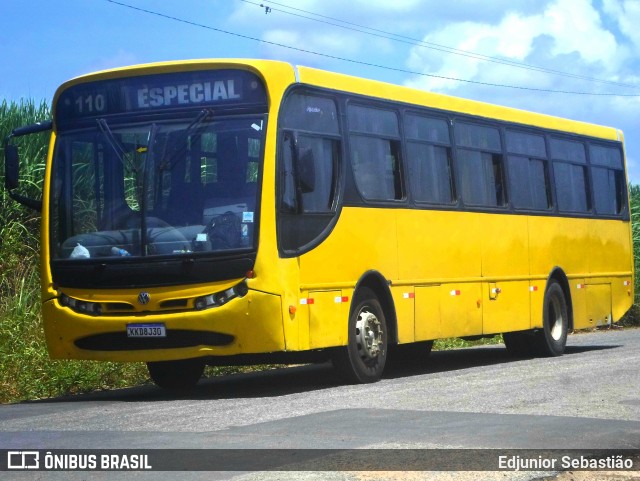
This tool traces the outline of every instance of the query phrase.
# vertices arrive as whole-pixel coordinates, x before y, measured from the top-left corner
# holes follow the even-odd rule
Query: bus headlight
[[[87,301],[83,301],[78,299],[73,298],[65,294],[60,294],[59,301],[62,306],[68,307],[74,311],[82,314],[93,315],[102,315],[102,308],[101,304]]]
[[[195,299],[194,305],[197,310],[207,309],[221,306],[227,303],[231,300],[237,297],[244,297],[248,292],[248,288],[245,282],[243,282],[235,286],[224,291],[219,292],[199,297]]]

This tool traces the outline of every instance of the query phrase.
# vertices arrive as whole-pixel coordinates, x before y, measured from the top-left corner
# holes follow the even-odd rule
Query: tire
[[[333,358],[333,363],[339,374],[347,381],[351,383],[369,383],[378,381],[383,373],[387,357],[387,328],[386,319],[382,308],[374,292],[365,286],[357,290],[353,300],[348,323],[348,346],[338,349]]]
[[[534,333],[532,340],[532,346],[536,355],[549,357],[558,356],[563,354],[565,350],[567,338],[569,321],[567,304],[563,290],[557,281],[551,280],[548,285],[545,294],[543,305],[543,328]]]
[[[503,333],[503,338],[507,351],[512,357],[521,358],[526,358],[533,357],[534,355],[532,343],[532,338],[533,334],[529,331],[524,332],[513,332]]]
[[[187,360],[153,362],[147,362],[148,371],[152,381],[159,387],[171,391],[187,391],[194,388],[203,374],[205,365],[204,362],[198,359],[187,359]]]

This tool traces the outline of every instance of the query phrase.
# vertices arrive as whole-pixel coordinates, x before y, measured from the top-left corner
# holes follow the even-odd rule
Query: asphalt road
[[[562,357],[521,360],[510,359],[503,345],[436,352],[421,366],[390,366],[381,382],[369,385],[341,385],[329,365],[303,366],[203,380],[193,394],[173,398],[152,385],[120,390],[0,406],[0,449],[155,449],[159,448],[228,449],[317,449],[390,448],[419,449],[445,448],[546,449],[640,449],[640,329],[617,329],[569,336],[566,354]],[[214,478],[227,479],[237,476],[250,479],[387,479],[393,476],[373,477],[336,470],[317,478],[317,472],[291,474],[218,472]],[[500,473],[500,479],[533,479],[546,473]],[[37,473],[6,473],[17,479],[36,479]],[[452,473],[440,473],[443,479],[496,479],[489,477],[451,477]],[[133,473],[139,478],[157,479],[160,473]],[[193,479],[211,479],[210,473],[192,473]],[[53,473],[42,473],[42,479],[49,479]],[[59,473],[61,479],[69,479],[69,473]],[[90,473],[107,477],[113,473]]]

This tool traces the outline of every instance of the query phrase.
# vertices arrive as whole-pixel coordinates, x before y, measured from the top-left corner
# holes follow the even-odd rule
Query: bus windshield
[[[218,118],[205,109],[194,121],[154,121],[142,123],[119,123],[112,125],[104,118],[97,118],[94,128],[63,132],[58,135],[54,156],[51,189],[51,257],[55,260],[69,259],[80,261],[84,259],[161,256],[206,255],[254,248],[254,221],[257,217],[258,181],[266,117],[258,115]]]

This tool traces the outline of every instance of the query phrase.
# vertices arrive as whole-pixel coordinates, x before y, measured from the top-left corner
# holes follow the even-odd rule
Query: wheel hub
[[[563,334],[563,321],[560,308],[559,303],[557,299],[553,299],[550,305],[550,311],[549,316],[551,321],[550,332],[551,336],[555,341],[559,341]]]
[[[359,354],[364,359],[375,359],[380,352],[383,341],[383,334],[380,322],[374,313],[364,310],[359,314],[356,324],[356,337]]]

